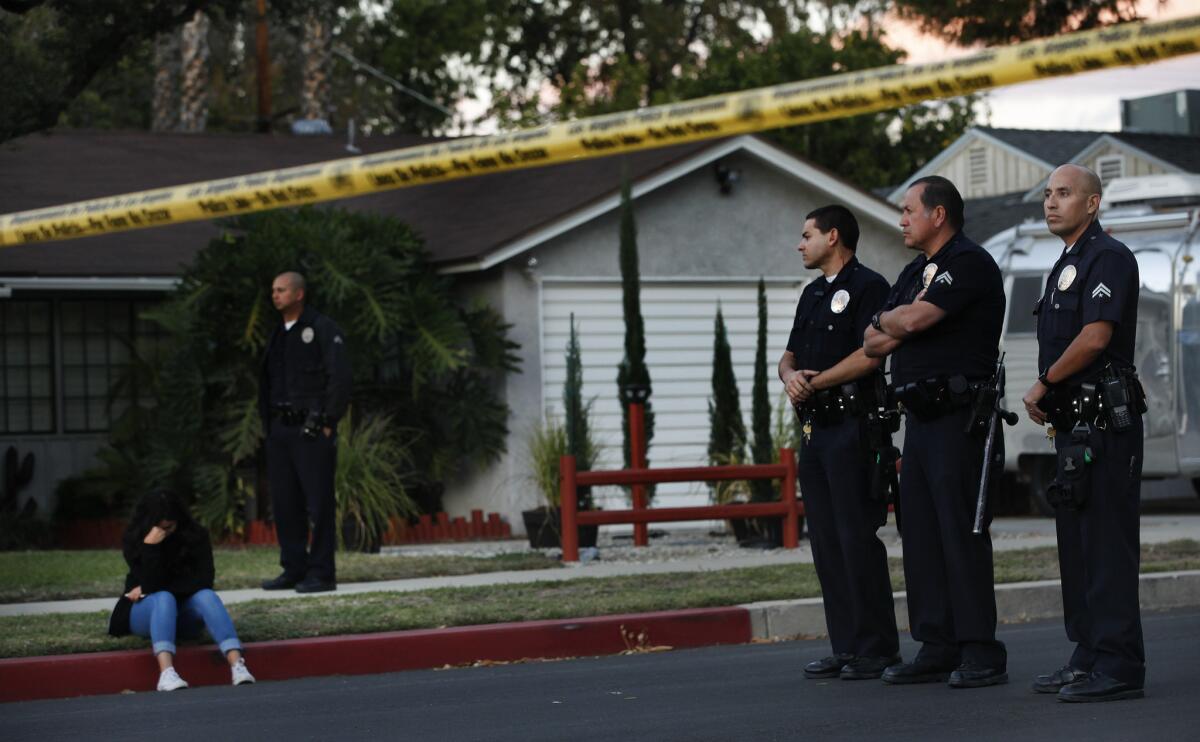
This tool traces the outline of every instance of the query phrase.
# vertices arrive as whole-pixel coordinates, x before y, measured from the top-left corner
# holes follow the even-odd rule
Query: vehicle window
[[[1044,276],[1040,274],[1014,276],[1008,304],[1008,314],[1007,333],[1012,334],[1027,333],[1031,334],[1036,333],[1036,318],[1033,314],[1034,307],[1042,294],[1044,283]]]

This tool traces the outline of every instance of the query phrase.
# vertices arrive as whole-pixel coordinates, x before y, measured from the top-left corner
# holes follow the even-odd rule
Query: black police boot
[[[953,688],[975,688],[1007,683],[1008,677],[1005,668],[988,666],[971,661],[966,661],[951,673],[948,684]]]
[[[1102,673],[1093,671],[1083,680],[1062,687],[1058,694],[1058,701],[1077,703],[1113,701],[1144,698],[1144,691],[1142,687],[1123,682]]]
[[[300,583],[301,579],[289,576],[286,572],[274,578],[264,581],[261,585],[262,590],[278,590],[291,589]]]
[[[1088,672],[1073,667],[1069,665],[1065,665],[1054,673],[1039,675],[1032,684],[1033,693],[1056,694],[1064,687],[1088,678]]]
[[[914,662],[895,664],[884,670],[881,676],[882,681],[889,684],[912,684],[936,682],[944,682],[955,669],[955,665],[924,660],[918,657]]]
[[[804,674],[806,678],[815,679],[833,678],[838,676],[842,667],[856,658],[851,654],[840,654],[830,656],[808,663],[804,668]]]
[[[891,656],[883,657],[856,657],[841,667],[840,678],[844,680],[879,679],[886,669],[902,662],[899,654]]]
[[[313,577],[306,577],[303,581],[296,585],[295,589],[297,593],[312,593],[334,591],[337,589],[335,580],[329,580]]]

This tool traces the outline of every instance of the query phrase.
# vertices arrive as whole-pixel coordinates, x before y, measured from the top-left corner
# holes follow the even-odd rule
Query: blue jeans
[[[133,605],[130,618],[130,627],[133,634],[151,639],[154,653],[168,652],[174,654],[176,650],[175,640],[177,635],[181,638],[194,638],[200,636],[202,628],[206,628],[223,653],[242,649],[231,619],[223,603],[212,589],[202,589],[179,604],[172,593],[165,591],[155,592],[144,597]]]

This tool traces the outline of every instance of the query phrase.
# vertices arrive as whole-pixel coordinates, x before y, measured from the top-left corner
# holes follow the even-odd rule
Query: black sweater
[[[144,535],[127,534],[124,540],[123,553],[129,569],[125,582],[124,593],[140,585],[143,596],[163,591],[171,592],[180,602],[202,589],[212,589],[214,582],[214,567],[211,543],[207,532],[203,528],[193,526],[185,531],[174,533],[158,544],[144,544]],[[110,618],[109,634],[123,636],[130,633],[129,618],[133,603],[122,594]]]

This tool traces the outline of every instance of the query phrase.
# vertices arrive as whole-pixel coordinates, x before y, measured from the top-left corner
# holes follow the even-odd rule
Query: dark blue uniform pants
[[[963,434],[971,411],[966,408],[925,423],[907,415],[900,482],[904,564],[911,635],[923,645],[917,659],[944,664],[972,661],[988,667],[1006,668],[1006,649],[995,637],[997,619],[990,534],[973,535],[972,530],[983,455],[984,439]]]
[[[281,563],[284,573],[293,579],[311,578],[332,581],[336,578],[334,558],[336,547],[334,478],[336,467],[336,436],[326,437],[322,431],[315,440],[302,437],[300,426],[288,426],[272,420],[266,442],[267,469],[270,493],[277,533],[281,549]],[[308,551],[310,520],[312,524],[312,545]]]
[[[886,504],[870,502],[866,455],[862,447],[859,420],[852,419],[837,425],[815,428],[809,441],[801,446],[798,474],[816,570],[821,586],[828,629],[834,653],[870,657],[892,656],[898,653],[898,637],[885,548],[875,533],[886,519]]]
[[[1065,623],[1068,638],[1077,645],[1069,663],[1080,670],[1101,672],[1124,682],[1140,686],[1144,683],[1145,656],[1139,606],[1139,514],[1143,443],[1142,420],[1138,415],[1132,427],[1124,433],[1094,430],[1088,439],[1096,460],[1091,465],[1087,501],[1081,510],[1058,509],[1056,516]],[[1056,447],[1070,445],[1070,434],[1061,430],[1055,437]]]

